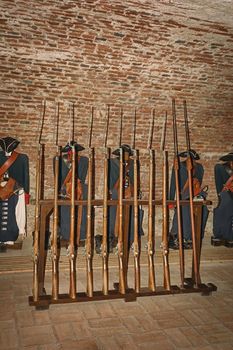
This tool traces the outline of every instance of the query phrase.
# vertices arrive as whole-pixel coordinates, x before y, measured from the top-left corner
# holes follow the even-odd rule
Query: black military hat
[[[122,144],[120,147],[120,148],[119,148],[113,151],[112,154],[118,156],[120,155],[120,149],[121,147],[124,151],[124,152],[128,152],[130,156],[134,154],[133,153],[132,150],[130,146],[126,144]]]
[[[11,137],[3,137],[5,138],[0,138],[0,146],[5,153],[9,153],[15,150],[20,143],[21,142],[16,139]]]
[[[195,160],[199,160],[200,158],[199,154],[195,151],[195,150],[191,149],[188,151],[180,152],[179,155],[181,158],[185,158],[189,155]]]
[[[84,150],[85,148],[79,144],[75,141],[71,140],[73,141],[68,142],[62,149],[62,151],[61,149],[62,153],[66,153],[72,150],[72,146],[75,146],[75,150],[76,152]]]
[[[233,152],[231,152],[219,158],[219,160],[224,161],[233,161]]]

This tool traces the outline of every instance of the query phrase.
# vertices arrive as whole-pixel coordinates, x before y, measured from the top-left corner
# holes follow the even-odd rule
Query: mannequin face
[[[129,153],[128,152],[124,152],[124,160],[127,161],[129,160]]]

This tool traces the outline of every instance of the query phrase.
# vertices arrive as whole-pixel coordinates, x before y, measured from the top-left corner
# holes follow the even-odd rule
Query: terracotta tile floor
[[[99,349],[104,350],[125,349],[129,350],[134,349],[147,350],[185,349],[216,350],[233,349],[233,249],[222,247],[212,247],[204,244],[202,254],[201,275],[203,283],[213,282],[219,289],[207,297],[197,293],[177,295],[142,297],[133,302],[127,303],[120,299],[82,303],[52,305],[46,310],[37,310],[33,307],[28,305],[28,296],[32,294],[32,264],[30,256],[31,244],[26,242],[27,250],[22,253],[1,253],[0,261],[0,349],[55,350],[53,349],[74,350]],[[171,276],[172,284],[179,284],[179,269],[177,252],[171,252]],[[64,293],[68,292],[69,278],[68,264],[64,263],[61,269],[61,277],[60,290]],[[78,289],[85,290],[86,286],[86,276],[84,264],[77,270],[78,282]],[[162,262],[157,252],[155,268],[157,285],[162,285]],[[101,291],[101,264],[96,256],[96,266],[94,272],[96,289]],[[49,261],[45,284],[47,293],[51,294],[51,275]],[[141,280],[142,285],[147,285],[147,272],[146,265],[142,263]],[[110,269],[111,282],[118,279],[118,272],[113,263]],[[191,252],[187,252],[186,276],[190,275]],[[133,284],[133,271],[130,265],[129,270],[129,284]]]

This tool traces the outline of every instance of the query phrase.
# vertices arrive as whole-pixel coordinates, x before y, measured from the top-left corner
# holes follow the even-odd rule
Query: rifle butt
[[[104,295],[108,295],[108,288],[109,284],[108,273],[108,258],[106,253],[104,254],[103,255],[102,262],[103,262],[102,266],[103,276],[103,293]]]
[[[70,264],[70,288],[69,295],[71,299],[76,299],[76,271],[75,264],[76,258],[74,254],[73,253],[69,260]]]
[[[171,290],[170,277],[170,271],[168,261],[168,257],[166,253],[165,252],[163,257],[164,273],[164,289],[168,290],[169,291]]]
[[[91,256],[88,256],[87,259],[87,294],[89,297],[93,297],[93,273],[92,264],[92,260]]]
[[[140,270],[139,259],[139,255],[137,254],[135,254],[134,259],[135,275],[135,289],[136,293],[139,293],[140,291]]]
[[[58,300],[59,290],[59,280],[58,263],[58,258],[56,257],[52,257],[52,299],[54,300]]]
[[[38,256],[34,256],[33,265],[33,298],[34,302],[37,302],[39,299],[39,291],[38,274]]]
[[[126,292],[125,279],[125,275],[123,265],[123,255],[122,253],[120,257],[119,255],[119,293],[121,294],[125,294]]]
[[[148,286],[151,291],[154,292],[156,291],[155,276],[154,264],[153,257],[153,253],[149,253],[148,258],[149,273]]]

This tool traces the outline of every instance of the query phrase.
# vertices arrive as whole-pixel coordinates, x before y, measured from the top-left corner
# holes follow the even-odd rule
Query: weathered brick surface
[[[46,153],[45,195],[49,197],[52,193],[52,166],[51,159],[55,151],[55,115],[58,102],[60,119],[59,143],[63,144],[68,140],[70,132],[69,117],[72,111],[71,101],[74,105],[74,137],[87,147],[88,139],[87,135],[91,109],[95,105],[94,118],[93,145],[98,150],[97,157],[101,158],[100,149],[103,145],[106,105],[111,104],[111,113],[108,145],[116,148],[118,141],[118,123],[121,105],[124,110],[124,128],[122,137],[123,143],[132,143],[132,124],[135,106],[137,109],[136,147],[144,150],[141,155],[142,160],[147,159],[146,150],[151,109],[155,108],[156,119],[153,146],[157,153],[157,175],[156,192],[159,196],[161,189],[161,164],[160,143],[164,113],[166,109],[169,115],[167,142],[171,163],[173,148],[172,144],[171,97],[177,98],[178,132],[181,150],[185,147],[182,104],[182,99],[187,98],[190,123],[192,147],[200,152],[206,170],[204,182],[210,185],[210,199],[216,200],[213,178],[213,167],[219,156],[232,149],[232,90],[233,52],[232,4],[228,1],[222,1],[220,6],[216,0],[201,2],[197,0],[188,0],[184,2],[179,0],[149,1],[144,2],[136,0],[126,1],[120,0],[116,1],[102,0],[84,2],[52,0],[48,2],[44,1],[4,0],[1,4],[0,27],[1,39],[0,92],[0,120],[2,127],[0,136],[15,136],[21,140],[20,150],[28,154],[30,159],[31,193],[34,199],[36,146],[38,139],[38,130],[42,101],[46,98],[45,123],[42,138]],[[31,204],[28,211],[29,219],[28,226],[31,233],[34,209]],[[97,196],[101,189],[101,177],[97,174],[96,189]],[[142,166],[141,181],[146,179],[146,166]],[[142,187],[146,195],[147,186]],[[97,167],[103,168],[97,160]]]

